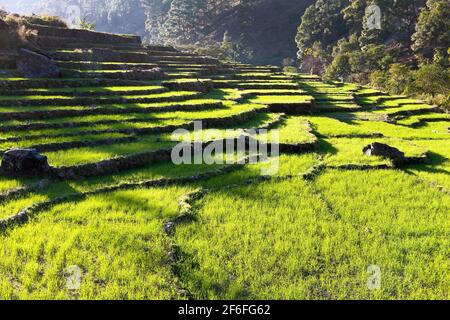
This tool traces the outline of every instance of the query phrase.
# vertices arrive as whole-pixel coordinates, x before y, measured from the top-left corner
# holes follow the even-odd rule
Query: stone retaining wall
[[[166,81],[162,82],[162,85],[168,88],[169,90],[174,91],[197,91],[202,93],[206,93],[212,91],[214,88],[214,83],[210,80],[205,80],[194,80],[187,82],[170,81]]]
[[[0,90],[16,90],[38,88],[49,88],[72,87],[70,88],[78,87],[93,86],[91,87],[106,86],[131,86],[142,85],[142,83],[135,81],[131,80],[109,79],[79,79],[75,80],[61,79],[34,79],[12,80],[4,80],[0,79]]]
[[[37,31],[39,36],[46,36],[66,38],[73,38],[82,39],[87,42],[100,43],[98,42],[107,43],[137,44],[141,44],[141,39],[139,36],[129,35],[121,35],[106,33],[96,32],[88,30],[80,29],[61,28],[39,25],[32,24],[28,23],[23,24],[30,28]]]
[[[7,96],[21,96],[37,94],[41,96],[51,96],[58,95],[56,96],[79,97],[89,97],[108,96],[131,95],[145,95],[165,93],[169,90],[165,88],[145,90],[121,91],[77,91],[76,88],[72,91],[43,91],[21,90],[0,90],[0,95]]]
[[[8,112],[0,113],[1,117],[6,120],[20,120],[43,119],[75,116],[96,115],[112,115],[117,114],[140,113],[166,112],[179,111],[197,111],[218,108],[223,106],[222,102],[214,102],[216,103],[200,104],[187,104],[183,105],[181,104],[163,107],[129,107],[125,109],[111,108],[102,108],[98,107],[87,109],[75,110],[65,109],[67,110],[62,109],[43,111]]]
[[[314,99],[313,101],[301,103],[274,103],[268,104],[269,107],[271,112],[281,112],[287,114],[310,114],[317,110],[316,109]]]
[[[137,141],[136,137],[130,136],[132,137],[110,138],[102,139],[90,141],[75,141],[55,143],[41,144],[32,145],[26,147],[30,149],[35,149],[39,152],[51,152],[72,149],[86,147],[90,147],[102,145],[108,145],[124,143],[129,143]],[[1,156],[8,150],[0,150],[0,156]]]
[[[153,103],[176,102],[188,99],[195,99],[201,97],[200,93],[187,96],[175,96],[159,97],[137,98],[110,97],[99,99],[95,97],[91,97],[77,96],[71,99],[58,98],[29,100],[23,99],[24,100],[12,99],[0,100],[0,106],[18,106],[16,107],[25,106],[58,106],[62,105],[67,106],[87,106],[92,105],[113,104]]]

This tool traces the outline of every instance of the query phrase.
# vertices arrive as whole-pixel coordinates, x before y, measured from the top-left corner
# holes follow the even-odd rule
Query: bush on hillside
[[[13,25],[22,25],[25,23],[40,25],[49,26],[53,27],[68,28],[67,23],[60,18],[56,16],[49,15],[43,14],[44,15],[21,16],[17,14],[7,14],[4,19],[8,24]]]
[[[36,35],[36,31],[29,28],[24,25],[22,18],[18,15],[12,14],[8,14],[0,19],[0,48],[8,50],[13,50],[22,47],[26,47],[30,48],[35,46],[34,40]]]
[[[68,28],[68,27],[67,23],[57,16],[45,14],[41,15],[35,15],[24,17],[26,21],[32,24],[43,25],[47,26],[64,28]]]

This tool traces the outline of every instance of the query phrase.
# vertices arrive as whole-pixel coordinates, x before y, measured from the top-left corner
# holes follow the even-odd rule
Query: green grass
[[[75,264],[82,270],[81,289],[78,293],[79,299],[171,299],[180,297],[177,288],[178,281],[172,273],[168,254],[172,241],[165,235],[161,226],[164,222],[176,217],[178,212],[178,198],[191,189],[174,187],[163,190],[155,189],[147,189],[115,192],[110,194],[90,197],[83,201],[59,205],[37,216],[24,227],[16,229],[3,238],[0,250],[0,296],[4,299],[69,299],[73,298],[66,286],[67,268]]]
[[[167,92],[154,94],[136,95],[122,95],[118,96],[114,95],[102,96],[94,97],[99,101],[103,100],[112,99],[119,99],[119,98],[132,100],[133,99],[160,99],[178,97],[184,97],[188,98],[199,94],[197,92],[187,91],[173,91]],[[0,96],[0,101],[14,101],[19,100],[28,101],[55,100],[71,100],[84,99],[84,97],[62,96],[28,95],[23,96]]]
[[[13,178],[2,176],[0,176],[0,193],[4,192],[5,191],[14,189],[22,187],[33,181],[35,179],[21,179]]]
[[[117,91],[124,92],[142,91],[161,90],[165,87],[152,85],[153,86],[146,86],[120,86],[98,87],[87,87],[65,88],[40,88],[30,89],[27,91],[34,92],[45,92],[66,93],[88,93],[117,92]]]
[[[179,94],[179,97],[184,98],[179,101],[169,102],[134,103],[110,104],[91,105],[69,106],[59,105],[61,106],[45,106],[13,107],[4,107],[0,106],[0,116],[2,111],[7,113],[11,112],[18,112],[41,111],[66,110],[83,110],[92,108],[94,106],[95,108],[112,109],[142,108],[144,109],[157,108],[162,108],[167,107],[189,105],[203,105],[215,103],[220,101],[212,99],[196,99],[194,94],[185,96]]]
[[[431,141],[427,140],[415,141],[417,145],[428,148],[431,151],[429,164],[417,165],[411,166],[407,168],[407,171],[416,175],[434,187],[443,188],[448,193],[450,193],[450,138],[445,140],[435,140]]]
[[[264,132],[260,132],[252,134],[252,137],[263,142],[267,142],[291,144],[297,144],[302,143],[313,142],[317,139],[311,132],[309,124],[303,117],[290,116],[285,119],[282,124]],[[239,125],[227,127],[226,129],[207,129],[199,133],[192,130],[186,134],[176,136],[175,142],[183,140],[188,141],[209,141],[228,138],[238,137],[245,134],[244,129],[256,129],[262,127],[266,124],[272,122],[277,116],[273,114],[269,115],[259,114],[253,120],[239,124]],[[166,139],[170,139],[170,135],[167,135]]]
[[[393,138],[332,138],[330,139],[322,140],[320,150],[324,155],[326,164],[333,166],[358,165],[368,165],[372,166],[383,165],[391,165],[391,161],[388,159],[380,157],[371,157],[363,154],[363,148],[368,145],[375,142],[384,143],[396,148],[404,152],[406,157],[419,157],[424,155],[428,150],[427,148],[419,146],[412,142]]]
[[[274,137],[272,134],[274,131],[278,133],[280,143],[293,144],[313,142],[317,139],[311,131],[309,123],[303,117],[293,116],[288,116],[284,122],[284,123],[271,130],[266,134],[262,134],[258,135],[258,139],[262,139],[264,141],[268,141],[276,142],[276,140],[274,141]]]
[[[57,142],[67,140],[67,137],[60,137],[66,135],[74,135],[73,139],[78,140],[86,136],[90,136],[95,135],[97,130],[100,136],[107,137],[113,137],[118,135],[116,134],[104,134],[103,131],[108,130],[117,130],[140,129],[166,126],[173,125],[180,125],[189,122],[185,120],[156,120],[153,118],[149,118],[147,123],[145,117],[139,118],[141,117],[123,117],[122,119],[119,117],[112,119],[116,119],[117,123],[96,125],[89,125],[89,118],[84,121],[84,119],[79,119],[82,121],[88,123],[80,127],[72,127],[53,129],[48,129],[21,131],[13,131],[5,133],[0,133],[0,138],[12,138],[19,136],[26,138],[25,141],[17,142],[10,142],[0,143],[0,146],[16,146],[28,144],[30,140],[34,140],[45,141],[45,143]],[[126,120],[128,119],[134,119],[145,120],[142,122],[131,122]],[[42,135],[49,135],[49,137],[41,138]]]
[[[97,86],[91,79],[59,79],[66,87],[48,88],[39,80],[0,96],[0,112],[86,110],[94,106],[123,114],[56,116],[52,112],[33,119],[0,117],[0,150],[35,145],[126,137],[129,133],[113,133],[109,131],[183,125],[194,120],[227,119],[212,128],[216,135],[202,136],[202,140],[222,138],[228,128],[232,137],[242,134],[242,129],[262,128],[284,115],[269,112],[266,105],[304,103],[316,99],[317,113],[306,116],[284,116],[284,121],[256,138],[271,141],[272,134],[277,134],[281,144],[319,143],[317,149],[299,154],[283,154],[269,162],[245,164],[221,173],[217,169],[226,167],[226,160],[239,159],[241,154],[225,155],[219,152],[214,155],[215,164],[175,165],[171,161],[148,164],[138,168],[98,176],[67,180],[50,179],[48,186],[38,188],[37,184],[43,177],[27,178],[0,176],[0,220],[13,216],[25,208],[63,196],[78,194],[80,198],[52,206],[34,214],[17,226],[0,230],[0,299],[182,299],[179,289],[188,289],[194,299],[449,299],[450,211],[450,123],[446,114],[433,112],[434,107],[404,96],[389,96],[374,89],[349,83],[321,83],[316,76],[273,73],[270,68],[236,64],[237,74],[211,75],[216,86],[233,86],[204,93],[165,90],[160,81],[126,81]],[[44,153],[52,166],[75,166],[172,147],[178,142],[168,133],[139,135],[136,141],[71,149]],[[374,142],[386,143],[401,150],[409,157],[427,156],[425,163],[404,165],[395,169],[390,159],[364,156],[362,148]],[[169,82],[197,82],[197,76],[192,71],[205,67],[187,57],[157,56],[158,61],[171,68]],[[158,179],[191,177],[206,174],[191,184],[122,190],[81,197],[81,193],[97,191],[123,184],[140,184]],[[206,195],[192,203],[192,218],[178,225],[171,236],[164,233],[164,224],[180,214],[179,201],[182,196],[199,188],[207,189]],[[80,266],[82,273],[81,290],[70,292],[66,287],[66,269],[72,265]],[[381,267],[381,290],[367,289],[367,269],[371,264]],[[27,124],[48,126],[41,129],[9,131],[6,127]],[[108,98],[129,99],[156,99],[147,103],[119,102],[107,105]],[[92,103],[75,102],[78,93],[91,94]],[[5,196],[9,191],[28,186],[34,187],[29,192]],[[15,106],[4,103],[14,99],[37,105]],[[180,260],[173,261],[169,254],[174,244]],[[267,169],[277,167],[268,178]],[[55,124],[66,124],[61,128],[50,128]],[[93,72],[117,72],[112,69]],[[179,111],[168,111],[175,105]]]
[[[141,137],[137,142],[98,146],[52,152],[43,153],[48,157],[49,164],[53,166],[70,166],[90,163],[94,163],[99,161],[111,159],[116,157],[153,151],[169,148],[174,145],[172,142],[160,141],[158,136]]]
[[[330,171],[318,178],[317,182],[311,185],[300,179],[280,182],[269,182],[243,187],[213,191],[197,204],[196,221],[176,228],[176,240],[183,249],[179,269],[182,282],[196,298],[203,299],[385,299],[430,298],[445,299],[449,297],[448,288],[449,280],[444,271],[448,263],[448,217],[450,197],[428,188],[412,177],[399,172],[382,171],[364,172]],[[368,265],[378,265],[382,271],[382,290],[371,291],[366,287]]]
[[[308,102],[312,100],[312,97],[307,95],[301,95],[283,96],[271,95],[267,96],[263,95],[265,96],[258,96],[255,98],[249,99],[250,103],[265,104],[280,103],[280,104],[284,103],[286,104],[299,103],[303,103]]]
[[[383,109],[375,111],[376,113],[380,113],[389,115],[396,114],[400,112],[404,112],[408,113],[410,111],[415,111],[422,110],[426,111],[423,113],[431,112],[429,111],[434,111],[435,107],[430,105],[424,104],[415,104],[413,105],[403,105],[399,107],[390,107],[386,109]]]
[[[313,124],[316,131],[321,135],[329,137],[347,135],[345,136],[372,134],[381,134],[387,137],[392,137],[412,140],[413,139],[441,139],[450,138],[450,136],[447,131],[449,124],[448,122],[433,122],[429,124],[426,124],[418,128],[411,128],[394,124],[383,122],[352,120],[342,120],[326,116],[316,117],[318,116],[308,117],[308,118]]]
[[[47,144],[60,143],[78,141],[89,141],[93,142],[97,140],[115,138],[122,138],[130,135],[124,134],[113,133],[94,135],[83,135],[81,132],[79,135],[72,137],[66,137],[58,138],[54,137],[48,138],[39,138],[24,140],[17,142],[8,142],[0,143],[0,150],[6,150],[16,148],[25,148],[36,145]]]

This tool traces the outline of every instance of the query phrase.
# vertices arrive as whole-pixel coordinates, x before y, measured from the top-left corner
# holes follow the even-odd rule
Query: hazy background
[[[136,34],[153,43],[181,45],[187,45],[196,44],[199,48],[222,43],[225,32],[236,48],[232,55],[242,61],[260,64],[271,64],[280,65],[285,58],[295,59],[297,50],[295,36],[302,16],[308,6],[312,4],[314,0],[0,0],[0,4],[8,11],[23,14],[52,14],[67,18],[67,6],[72,5],[79,5],[82,9],[82,15],[97,26],[94,30],[107,32]]]

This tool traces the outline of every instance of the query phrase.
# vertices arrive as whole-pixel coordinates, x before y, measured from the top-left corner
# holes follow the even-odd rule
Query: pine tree
[[[206,0],[173,0],[168,14],[168,18],[162,26],[163,30],[163,34],[165,38],[170,39],[177,44],[191,44],[195,43],[201,39],[203,29],[209,24],[206,18],[207,4]]]
[[[347,34],[344,20],[341,11],[345,8],[349,1],[341,0],[318,0],[315,4],[311,5],[306,11],[302,18],[302,20],[297,32],[296,41],[298,48],[298,57],[300,58],[304,57],[307,49],[312,47],[313,44],[320,42],[322,47],[326,50],[331,51],[332,45]]]

